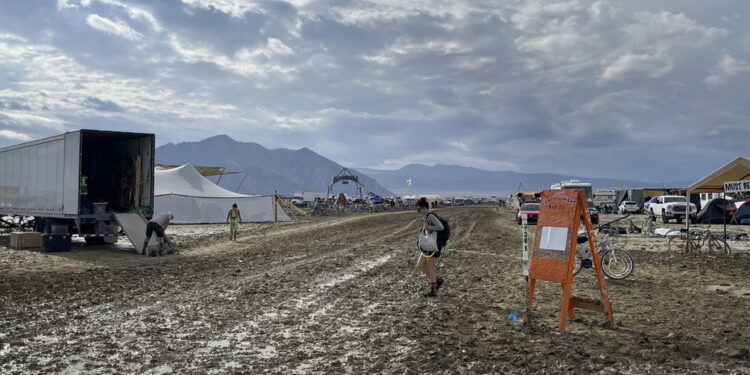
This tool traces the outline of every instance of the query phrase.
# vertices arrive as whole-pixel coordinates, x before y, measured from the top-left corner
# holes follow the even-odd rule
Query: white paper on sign
[[[543,227],[541,232],[541,236],[539,248],[541,249],[550,250],[564,251],[567,249],[568,231],[569,229],[566,227]]]

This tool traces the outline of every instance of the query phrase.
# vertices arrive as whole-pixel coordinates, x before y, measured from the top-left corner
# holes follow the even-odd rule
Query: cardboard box
[[[10,238],[10,248],[20,249],[25,248],[41,248],[42,244],[42,238],[41,233],[37,232],[12,232]]]

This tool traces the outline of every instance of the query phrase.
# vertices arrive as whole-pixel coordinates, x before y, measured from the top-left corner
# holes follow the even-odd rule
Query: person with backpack
[[[417,201],[417,211],[424,215],[422,231],[426,234],[437,232],[437,251],[425,251],[420,248],[420,257],[416,267],[426,275],[430,284],[430,291],[423,296],[427,297],[433,297],[437,296],[437,292],[445,281],[437,275],[437,265],[442,252],[446,246],[450,233],[447,221],[441,218],[429,209],[429,203],[426,198],[422,198]]]

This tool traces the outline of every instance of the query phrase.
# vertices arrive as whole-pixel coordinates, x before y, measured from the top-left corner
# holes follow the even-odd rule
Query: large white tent
[[[289,217],[275,201],[274,196],[252,196],[235,193],[220,187],[203,176],[190,164],[171,169],[155,169],[154,188],[155,192],[154,213],[171,211],[174,216],[173,222],[179,224],[214,223],[225,223],[227,213],[234,203],[238,204],[244,222],[290,221]]]

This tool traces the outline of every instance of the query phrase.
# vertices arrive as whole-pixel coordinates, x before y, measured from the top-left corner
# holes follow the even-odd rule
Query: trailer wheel
[[[35,218],[34,227],[35,228],[33,228],[35,232],[45,233],[44,230],[45,224],[45,220],[42,218]]]
[[[85,241],[87,246],[100,245],[104,245],[105,243],[104,238],[102,237],[88,237],[84,238]]]

